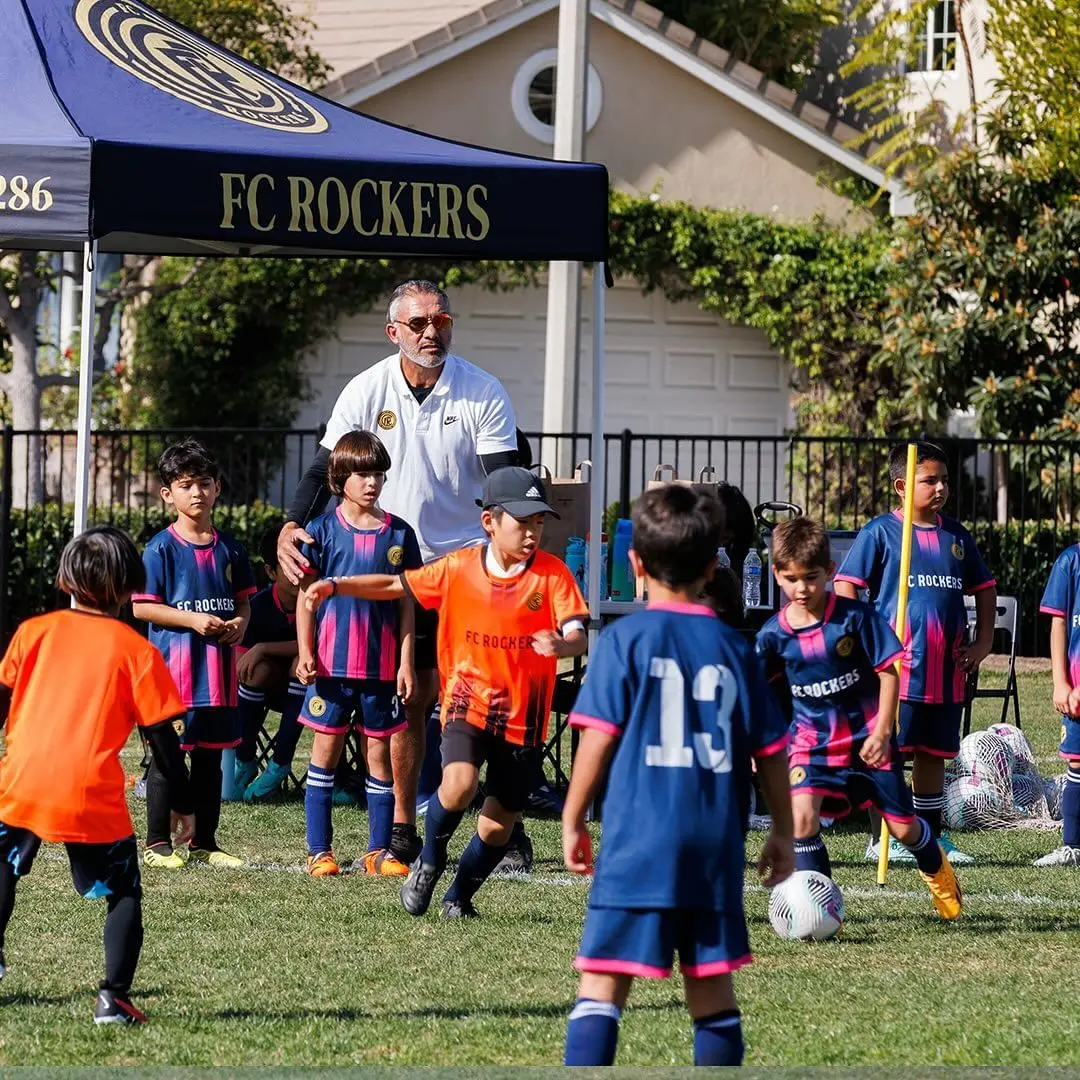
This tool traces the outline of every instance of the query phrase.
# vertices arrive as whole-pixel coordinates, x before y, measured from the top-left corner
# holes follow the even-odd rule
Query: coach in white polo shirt
[[[516,422],[510,399],[497,378],[449,351],[454,323],[446,293],[430,281],[412,280],[397,286],[388,303],[386,333],[398,351],[351,379],[339,395],[315,458],[298,487],[278,543],[279,568],[295,583],[307,568],[298,547],[310,539],[301,526],[322,511],[330,497],[326,482],[328,456],[340,437],[348,431],[368,430],[377,434],[386,446],[393,463],[380,499],[380,506],[414,526],[425,562],[485,539],[476,507],[486,473],[517,462]],[[438,692],[434,617],[418,610],[416,645],[417,688],[407,710],[409,728],[392,738],[391,749],[395,788],[395,855],[407,862],[416,840],[415,811],[417,777],[423,756],[425,720]]]

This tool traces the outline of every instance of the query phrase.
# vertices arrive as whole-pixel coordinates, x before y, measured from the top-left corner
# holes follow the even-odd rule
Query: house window
[[[918,63],[918,69],[922,71],[950,71],[955,69],[958,37],[956,19],[956,0],[940,0],[928,11],[926,28],[921,42]]]
[[[518,69],[512,85],[511,102],[514,114],[520,126],[531,136],[539,141],[549,144],[554,143],[555,99],[557,84],[557,50],[553,48],[539,51],[526,59]],[[587,73],[586,106],[586,130],[592,130],[599,118],[602,102],[602,87],[596,69],[590,63]]]

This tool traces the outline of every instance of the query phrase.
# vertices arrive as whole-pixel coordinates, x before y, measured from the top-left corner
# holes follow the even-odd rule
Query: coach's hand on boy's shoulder
[[[170,813],[170,831],[175,845],[181,845],[189,842],[193,838],[195,823],[194,814],[181,814],[174,811]]]
[[[190,613],[190,626],[194,631],[202,636],[211,637],[217,637],[221,636],[226,627],[225,621],[215,615],[202,613]]]
[[[313,544],[314,540],[302,527],[294,522],[286,522],[279,532],[277,551],[279,572],[283,571],[290,582],[295,585],[299,585],[303,576],[311,571],[310,564],[305,560],[299,548],[304,543]]]

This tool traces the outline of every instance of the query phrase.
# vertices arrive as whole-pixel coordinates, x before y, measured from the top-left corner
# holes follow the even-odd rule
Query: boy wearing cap
[[[476,917],[471,899],[501,859],[515,821],[533,785],[532,755],[546,737],[558,659],[585,653],[587,607],[570,571],[559,559],[539,549],[546,514],[552,514],[541,479],[523,468],[502,468],[487,476],[481,501],[481,523],[490,540],[483,546],[463,549],[401,575],[368,575],[319,581],[308,587],[305,602],[311,610],[336,593],[369,600],[388,600],[411,596],[421,607],[439,612],[438,661],[444,690],[441,709],[443,776],[439,789],[429,802],[424,846],[401,890],[402,904],[411,915],[423,916],[446,865],[448,843],[477,791],[480,767],[487,762],[486,798],[478,818],[477,830],[461,857],[456,875],[441,904],[444,917]]]

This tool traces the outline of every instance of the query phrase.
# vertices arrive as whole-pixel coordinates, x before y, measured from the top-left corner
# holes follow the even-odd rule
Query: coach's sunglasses
[[[393,320],[397,324],[407,326],[413,333],[419,335],[424,333],[428,325],[432,325],[437,333],[443,333],[451,329],[453,322],[453,317],[447,313],[437,313],[430,316],[418,316],[405,320]]]

